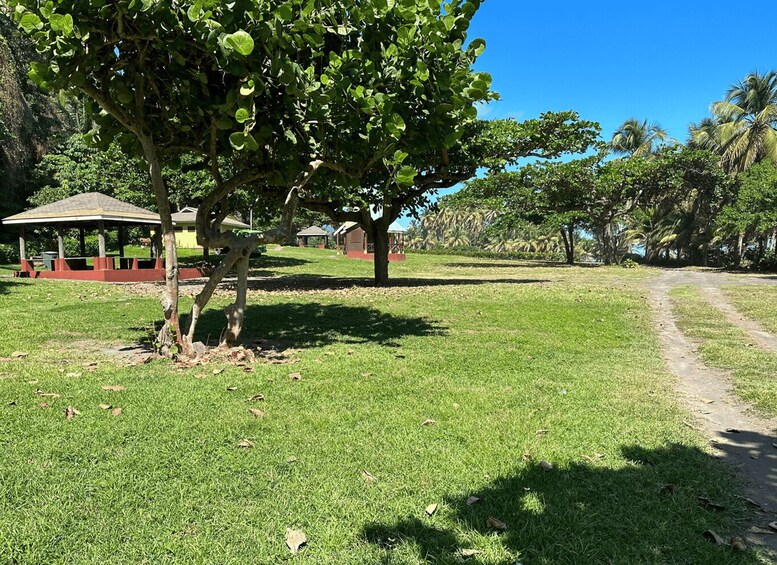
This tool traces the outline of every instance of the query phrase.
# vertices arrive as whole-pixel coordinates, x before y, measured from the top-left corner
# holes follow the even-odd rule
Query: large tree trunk
[[[608,221],[604,224],[602,241],[603,249],[603,260],[605,265],[611,265],[617,262],[614,241],[613,227],[611,221]]]
[[[374,249],[374,278],[376,286],[384,286],[388,284],[389,278],[389,243],[388,224],[381,219],[380,221],[374,221],[371,233]]]
[[[565,249],[566,263],[570,265],[574,264],[574,225],[567,225],[561,227],[561,234]]]
[[[138,136],[148,165],[151,184],[154,192],[161,221],[161,231],[165,252],[165,287],[161,301],[164,315],[164,324],[157,337],[157,347],[162,354],[170,354],[174,345],[183,346],[179,329],[178,299],[179,295],[179,276],[176,244],[168,191],[162,175],[161,164],[152,139],[148,136]]]
[[[249,268],[249,264],[248,255],[251,255],[249,250],[246,256],[242,256],[236,261],[237,281],[236,298],[234,303],[226,308],[225,312],[228,322],[227,330],[221,345],[231,345],[237,342],[242,331],[245,315],[247,292],[247,280]]]

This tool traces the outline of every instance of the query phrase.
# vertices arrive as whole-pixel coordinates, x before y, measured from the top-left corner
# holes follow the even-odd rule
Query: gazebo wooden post
[[[79,227],[79,238],[80,254],[81,258],[86,256],[85,235],[85,231],[83,227]]]
[[[57,228],[58,257],[60,259],[65,259],[64,240],[64,232],[63,228]]]
[[[118,238],[119,254],[119,258],[124,257],[124,243],[125,245],[124,236],[124,226],[119,224],[118,231]]]
[[[98,253],[99,257],[104,258],[106,255],[105,229],[104,221],[99,219],[98,224]]]
[[[25,230],[24,225],[20,226],[19,242],[19,246],[20,260],[22,261],[26,260],[26,247]]]

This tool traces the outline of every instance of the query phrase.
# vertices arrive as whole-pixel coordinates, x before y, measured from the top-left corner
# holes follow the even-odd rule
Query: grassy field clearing
[[[701,341],[700,352],[705,363],[711,366],[731,371],[736,394],[759,409],[765,416],[777,416],[777,355],[755,345],[744,331],[728,322],[724,314],[708,302],[700,293],[699,288],[683,287],[671,292],[679,318],[678,325],[685,334]],[[765,327],[774,331],[776,321],[773,313],[769,311],[766,300],[775,294],[775,290],[751,285],[744,287],[725,287],[725,293],[742,313],[763,323]]]
[[[470,563],[758,563],[755,553],[735,554],[702,539],[704,529],[740,536],[742,506],[731,478],[686,422],[689,416],[678,407],[651,328],[643,291],[635,283],[647,275],[643,270],[571,268],[447,257],[415,256],[392,267],[392,277],[406,277],[397,288],[376,289],[349,279],[370,275],[371,263],[342,259],[330,251],[286,249],[255,261],[253,274],[272,278],[252,282],[245,335],[284,343],[298,363],[281,365],[257,364],[252,373],[221,362],[182,371],[166,360],[131,366],[106,349],[143,341],[160,315],[158,297],[135,286],[0,279],[0,357],[20,350],[29,356],[0,362],[0,560],[29,563],[89,562],[334,563],[455,563],[463,559],[461,550],[477,550]],[[217,296],[201,323],[202,339],[215,339],[223,325],[226,296]],[[305,530],[309,544],[293,557],[283,543],[286,528]],[[700,495],[726,506],[725,512],[711,512],[697,504]],[[64,417],[68,405],[81,412],[70,421]],[[124,385],[123,392],[104,391],[103,385]],[[116,417],[100,403],[123,408]],[[59,398],[37,396],[37,390],[60,394]],[[248,408],[262,409],[264,417],[253,417]],[[245,438],[254,448],[236,447]],[[438,504],[431,517],[424,509]]]

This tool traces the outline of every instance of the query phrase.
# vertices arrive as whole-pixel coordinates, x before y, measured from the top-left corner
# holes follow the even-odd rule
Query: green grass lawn
[[[0,278],[0,357],[19,350],[30,355],[0,363],[0,560],[16,563],[239,563],[458,563],[463,549],[480,550],[469,563],[758,563],[755,553],[735,554],[702,539],[707,528],[726,536],[742,534],[742,505],[731,477],[686,422],[689,417],[674,400],[672,381],[661,360],[642,291],[632,283],[647,275],[640,269],[557,267],[538,264],[413,255],[391,268],[400,285],[376,290],[354,279],[369,276],[372,265],[323,250],[284,249],[253,261],[253,274],[268,278],[252,282],[245,335],[284,343],[300,362],[287,365],[257,364],[253,373],[220,362],[183,371],[166,360],[131,367],[104,349],[143,341],[160,317],[158,296],[142,294],[136,286]],[[215,339],[224,323],[225,296],[218,296],[203,318],[201,339]],[[293,557],[283,543],[287,527],[305,530],[309,544]],[[700,495],[725,505],[725,512],[710,512],[697,503]],[[506,524],[504,532],[487,526],[490,516]],[[102,403],[123,408],[118,417],[98,406]],[[69,421],[64,416],[68,405],[82,413]],[[104,385],[124,385],[124,392],[102,391]],[[38,397],[36,390],[61,394],[61,398]],[[266,416],[256,419],[248,408],[261,408]],[[254,448],[237,448],[242,439],[252,440]],[[303,380],[290,380],[289,372],[300,372]],[[430,517],[424,508],[439,505]],[[264,402],[247,400],[262,393]],[[97,361],[94,372],[83,364]]]
[[[727,286],[722,289],[726,296],[735,307],[743,314],[754,320],[758,321],[768,332],[777,333],[777,311],[774,306],[777,299],[777,287],[752,285],[746,286]]]
[[[700,352],[705,363],[731,372],[736,394],[759,409],[767,416],[777,416],[777,355],[761,348],[752,342],[744,331],[728,322],[724,314],[708,302],[700,293],[699,288],[683,287],[671,291],[679,319],[679,327],[687,336],[700,340]],[[774,320],[774,314],[768,311],[765,304],[757,304],[757,297],[765,298],[764,289],[755,285],[725,288],[727,295],[742,313],[769,324],[769,320]]]

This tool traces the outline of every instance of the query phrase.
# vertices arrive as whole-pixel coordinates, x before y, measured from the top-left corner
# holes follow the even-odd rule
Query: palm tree
[[[777,73],[771,71],[764,74],[754,72],[728,90],[725,100],[712,104],[712,111],[720,123],[718,130],[724,167],[731,173],[737,173],[745,170],[755,163],[768,158],[777,164],[777,84]]]
[[[706,149],[717,153],[721,153],[721,147],[719,135],[720,122],[714,118],[707,117],[702,119],[699,123],[693,123],[689,125],[689,139],[687,145],[692,148],[701,149]]]
[[[659,143],[666,140],[667,134],[665,130],[655,123],[648,123],[646,119],[641,122],[635,119],[629,119],[623,123],[613,135],[612,139],[609,144],[610,149],[616,153],[639,157],[654,153]]]

